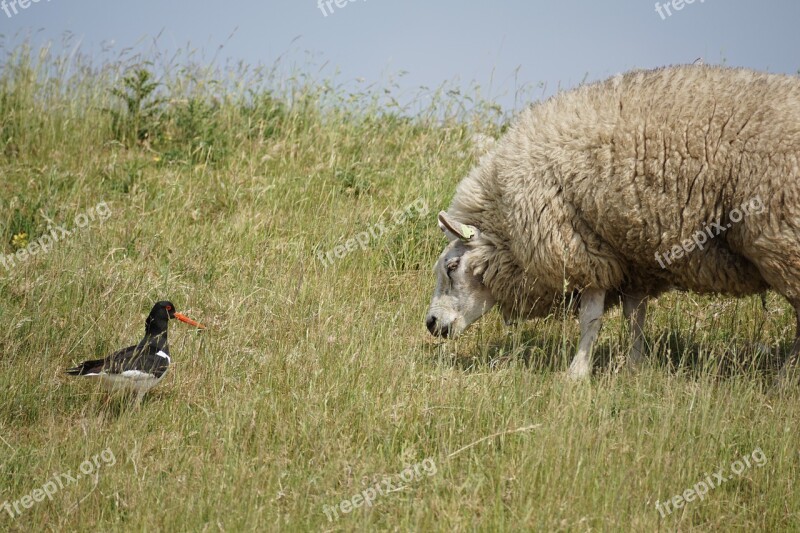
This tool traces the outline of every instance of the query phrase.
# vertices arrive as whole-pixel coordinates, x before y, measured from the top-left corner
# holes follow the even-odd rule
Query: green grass
[[[797,388],[778,392],[770,386],[776,362],[792,337],[794,317],[780,296],[735,300],[674,293],[652,305],[646,329],[651,363],[637,376],[613,372],[630,346],[618,309],[606,315],[592,381],[573,385],[563,377],[579,336],[574,318],[558,316],[505,329],[494,311],[457,343],[430,338],[422,323],[434,282],[431,266],[444,243],[433,214],[447,206],[458,181],[475,162],[469,138],[477,132],[496,136],[501,129],[495,107],[442,89],[411,113],[390,103],[376,90],[355,94],[303,76],[265,74],[227,85],[212,73],[174,68],[148,93],[123,61],[98,68],[66,68],[59,56],[32,57],[22,46],[8,54],[0,82],[0,254],[11,255],[22,242],[38,240],[52,224],[72,228],[75,217],[106,201],[111,214],[0,274],[0,502],[18,500],[62,473],[77,473],[82,463],[108,449],[116,459],[12,518],[0,508],[0,529],[14,531],[316,531],[509,531],[800,530],[800,395]],[[166,297],[209,328],[201,333],[176,322],[169,332],[174,366],[139,408],[107,396],[94,384],[66,377],[64,368],[138,341],[151,304]],[[663,518],[655,507],[759,447],[767,461]],[[421,198],[430,210],[326,267],[316,258]],[[332,521],[323,510],[427,460],[437,470]]]

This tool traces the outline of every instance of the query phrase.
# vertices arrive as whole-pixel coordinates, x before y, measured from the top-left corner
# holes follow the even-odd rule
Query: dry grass
[[[188,70],[158,80],[161,103],[132,120],[109,90],[123,87],[124,62],[101,69],[59,72],[57,56],[33,60],[21,49],[5,62],[0,79],[0,253],[15,253],[14,234],[35,241],[51,223],[70,225],[76,215],[105,200],[112,215],[7,271],[0,266],[0,501],[15,502],[59,473],[77,472],[83,461],[109,449],[116,459],[13,518],[0,508],[1,528],[13,531],[415,530],[419,531],[618,530],[800,530],[799,395],[795,388],[779,394],[769,387],[773,367],[794,331],[790,308],[777,296],[737,300],[674,293],[656,302],[646,328],[652,364],[637,376],[612,372],[629,345],[619,311],[610,314],[601,335],[596,374],[589,383],[569,384],[562,376],[578,336],[572,318],[556,317],[506,330],[494,312],[459,342],[445,343],[429,338],[422,321],[433,284],[430,268],[443,242],[431,215],[447,205],[457,182],[473,163],[469,138],[474,131],[497,135],[492,106],[475,105],[466,113],[458,96],[441,93],[410,119],[372,94],[341,94],[301,77],[277,80],[268,75],[225,88]],[[62,373],[67,366],[137,341],[151,303],[166,298],[209,327],[202,333],[174,324],[170,333],[174,366],[138,410]],[[655,506],[759,447],[767,460],[663,519]],[[315,257],[421,198],[432,212],[394,227],[388,234],[325,268]],[[323,510],[427,458],[437,470],[332,521]]]

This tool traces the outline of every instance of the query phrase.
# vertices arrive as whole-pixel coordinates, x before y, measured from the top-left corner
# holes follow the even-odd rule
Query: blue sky
[[[701,56],[708,63],[723,63],[774,72],[796,73],[800,67],[800,1],[788,0],[757,2],[738,0],[696,0],[676,11],[668,1],[660,17],[652,0],[584,1],[544,1],[362,0],[332,2],[325,17],[316,0],[230,1],[185,0],[121,2],[116,0],[20,0],[31,4],[8,17],[0,5],[0,29],[6,48],[28,37],[37,45],[51,40],[57,50],[68,31],[82,52],[102,60],[101,46],[113,43],[112,54],[132,45],[146,51],[158,35],[157,50],[166,54],[191,45],[206,61],[241,60],[252,65],[272,65],[280,55],[284,62],[314,73],[335,74],[344,82],[359,78],[384,84],[391,74],[407,72],[398,82],[409,91],[422,85],[434,87],[448,80],[465,85],[475,82],[484,88],[483,95],[496,98],[505,108],[511,107],[516,86],[546,84],[548,94],[558,87],[572,87],[584,79],[599,79],[631,68],[690,62]]]

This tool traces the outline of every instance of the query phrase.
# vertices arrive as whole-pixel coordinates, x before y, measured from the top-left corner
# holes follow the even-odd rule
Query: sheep
[[[800,81],[797,77],[706,65],[686,65],[631,72],[562,93],[527,108],[458,185],[450,207],[438,217],[439,226],[450,241],[436,263],[437,282],[425,322],[432,335],[455,338],[496,304],[507,321],[545,316],[570,293],[580,292],[580,342],[567,375],[583,379],[591,374],[591,356],[605,307],[616,295],[622,298],[623,312],[631,327],[632,346],[627,365],[636,369],[643,361],[643,328],[648,300],[670,289],[740,296],[775,290],[787,299],[797,314],[797,333],[782,373],[800,353]]]

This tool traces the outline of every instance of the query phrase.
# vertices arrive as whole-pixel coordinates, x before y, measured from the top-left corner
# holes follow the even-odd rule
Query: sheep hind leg
[[[600,289],[587,289],[581,296],[579,319],[581,334],[578,350],[570,366],[567,374],[569,378],[577,380],[586,378],[590,376],[592,367],[592,354],[595,341],[599,333],[602,322],[602,316],[604,309],[605,291]]]
[[[798,361],[800,358],[800,301],[794,304],[796,316],[796,329],[795,340],[788,356],[784,361],[778,379],[779,384],[785,384],[789,381],[797,377]]]
[[[634,371],[640,368],[644,360],[644,352],[645,346],[643,329],[645,320],[648,301],[648,297],[643,294],[634,292],[623,296],[623,313],[628,323],[630,331],[632,343],[631,350],[627,362],[627,368]]]

